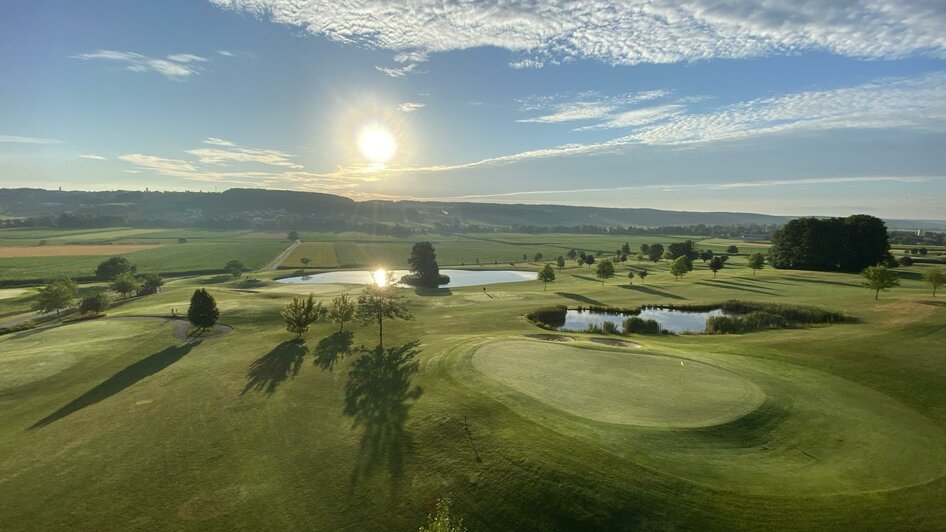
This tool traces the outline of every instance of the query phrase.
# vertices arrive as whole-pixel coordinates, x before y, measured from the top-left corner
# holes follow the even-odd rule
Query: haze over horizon
[[[112,1],[83,6],[63,1],[5,6],[0,22],[0,186],[97,190],[110,189],[205,190],[256,187],[324,192],[360,199],[409,199],[654,208],[669,210],[754,212],[783,215],[843,215],[860,212],[891,218],[946,219],[946,4],[932,1],[882,2],[863,0],[797,9],[793,2],[653,2],[615,6],[586,3],[299,2],[275,0],[139,3]]]

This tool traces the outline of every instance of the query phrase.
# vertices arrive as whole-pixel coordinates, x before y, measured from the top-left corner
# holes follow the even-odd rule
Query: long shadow
[[[815,279],[803,277],[785,275],[784,278],[790,280],[798,282],[802,282],[818,284],[824,284],[841,286],[850,287],[856,287],[860,288],[862,285],[853,283],[849,283],[837,281],[833,281],[821,279]]]
[[[336,332],[320,340],[313,350],[314,360],[314,364],[318,366],[322,369],[331,371],[340,358],[350,353],[354,335],[352,331],[337,331]]]
[[[575,274],[571,274],[573,277],[584,280],[596,282],[600,283],[602,281],[601,280],[595,277],[588,276]]]
[[[646,294],[678,300],[686,300],[687,298],[682,296],[647,286],[641,285],[634,285],[630,286],[626,285],[618,285],[622,288],[625,289],[638,291]]]
[[[415,294],[419,296],[427,297],[436,296],[448,296],[453,294],[449,288],[415,288]]]
[[[405,425],[410,407],[423,393],[421,387],[411,385],[411,377],[419,370],[419,364],[414,359],[418,353],[416,341],[387,349],[377,348],[365,352],[353,363],[346,389],[344,413],[353,418],[354,426],[364,429],[360,442],[359,464],[353,471],[352,480],[356,481],[361,477],[366,476],[385,464],[392,479],[396,482],[402,477],[405,457],[412,449],[412,438]]]
[[[946,306],[946,301],[942,301],[923,300],[918,302],[925,305],[934,306]]]
[[[178,346],[172,346],[151,355],[123,369],[103,382],[61,408],[32,425],[29,430],[40,428],[108,398],[135,384],[143,379],[159,372],[181,359],[201,342],[195,341]]]
[[[768,290],[764,290],[746,287],[735,283],[730,283],[723,281],[696,281],[694,284],[724,289],[736,290],[767,295],[772,295],[777,296],[781,294]]]
[[[297,375],[301,367],[303,359],[307,351],[302,339],[294,339],[281,343],[251,364],[247,374],[247,382],[241,394],[242,396],[250,391],[256,391],[272,395],[281,383],[289,378]]]
[[[606,306],[605,304],[595,299],[591,298],[578,294],[567,292],[555,292],[556,295],[570,299],[582,303],[598,306]]]

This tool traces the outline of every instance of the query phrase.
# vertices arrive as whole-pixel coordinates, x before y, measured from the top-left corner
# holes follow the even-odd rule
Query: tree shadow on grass
[[[331,371],[340,358],[350,353],[353,341],[354,332],[345,330],[336,332],[320,340],[313,350],[314,359],[313,362],[322,369]]]
[[[359,462],[352,474],[353,482],[385,465],[392,479],[395,483],[402,477],[405,457],[412,449],[412,438],[405,425],[410,407],[422,394],[422,388],[411,385],[411,377],[419,370],[419,364],[414,359],[418,353],[416,341],[386,349],[379,347],[365,352],[353,363],[346,388],[346,395],[344,413],[353,418],[354,426],[364,429],[360,442]]]
[[[798,282],[802,282],[818,284],[824,284],[840,286],[861,288],[864,287],[860,284],[820,279],[789,275],[783,275],[784,279]]]
[[[736,290],[775,296],[781,295],[777,292],[761,287],[757,288],[723,280],[711,280],[709,281],[696,281],[695,284],[717,288]]]
[[[449,288],[415,288],[415,294],[419,296],[425,297],[438,296],[448,296],[453,294]]]
[[[652,287],[641,285],[634,285],[630,286],[621,284],[620,287],[624,289],[639,291],[646,294],[678,300],[685,300],[688,298]]]
[[[556,295],[566,298],[571,299],[578,302],[598,306],[606,306],[604,303],[592,298],[587,297],[582,295],[568,292],[555,292]]]
[[[247,374],[247,382],[241,394],[242,396],[250,391],[256,391],[272,395],[281,383],[289,378],[297,375],[301,367],[302,362],[307,350],[302,339],[293,339],[279,344],[269,352],[252,363]]]
[[[143,379],[159,372],[181,359],[201,342],[195,341],[179,346],[172,346],[151,355],[123,369],[92,389],[51,414],[32,425],[30,429],[40,428],[89,406],[109,398]]]
[[[602,281],[601,280],[595,277],[588,276],[576,274],[572,274],[573,277],[584,280],[600,283]]]

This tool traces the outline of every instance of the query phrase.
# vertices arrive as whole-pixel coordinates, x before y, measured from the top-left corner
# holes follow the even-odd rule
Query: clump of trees
[[[541,271],[538,272],[537,276],[537,280],[543,283],[544,290],[547,290],[547,284],[550,282],[554,282],[556,278],[555,272],[551,264],[546,264]]]
[[[881,265],[879,266],[871,266],[864,269],[861,274],[864,279],[864,285],[869,288],[875,291],[875,301],[879,298],[879,291],[899,286],[899,280],[896,273],[888,269],[886,266]]]
[[[84,298],[80,301],[78,309],[81,314],[86,315],[92,315],[96,316],[101,314],[108,308],[109,302],[108,296],[104,293],[98,293]]]
[[[882,220],[872,216],[860,214],[842,218],[821,219],[810,217],[792,220],[774,234],[769,255],[770,262],[775,268],[826,271],[859,272],[870,266],[891,262],[889,239],[886,226]]]
[[[196,328],[201,331],[215,326],[218,322],[220,314],[213,296],[205,289],[201,288],[195,290],[192,296],[188,310],[187,315],[189,322]]]
[[[310,326],[319,320],[325,317],[327,311],[320,302],[315,302],[313,294],[309,294],[305,299],[294,297],[284,308],[281,313],[282,316],[285,321],[287,331],[297,334],[297,338],[300,338],[303,333],[307,332]]]
[[[125,257],[114,256],[100,263],[96,269],[96,277],[101,280],[112,281],[121,274],[126,273],[134,275],[137,269],[135,265]]]
[[[110,285],[110,289],[120,294],[125,298],[136,292],[141,288],[141,284],[137,278],[130,272],[123,272],[116,276]]]
[[[658,321],[651,319],[644,319],[637,316],[632,316],[625,319],[622,324],[622,329],[625,334],[661,334],[661,328]]]
[[[401,278],[401,282],[410,286],[428,288],[436,288],[441,285],[449,283],[450,279],[448,276],[440,274],[439,265],[436,259],[435,249],[429,241],[415,243],[412,248],[408,262],[410,269],[410,273]]]

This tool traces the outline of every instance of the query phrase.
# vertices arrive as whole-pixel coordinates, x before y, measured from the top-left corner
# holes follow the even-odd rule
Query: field
[[[760,248],[733,242],[742,249],[716,277],[701,263],[678,282],[667,271],[667,263],[626,262],[603,287],[590,270],[569,264],[546,290],[536,281],[405,294],[415,320],[385,322],[385,347],[418,339],[417,368],[402,359],[372,366],[370,357],[338,356],[338,346],[348,341],[335,324],[318,323],[296,344],[278,313],[292,296],[313,291],[321,302],[359,287],[342,285],[285,285],[271,280],[288,272],[253,272],[260,284],[250,287],[212,275],[173,279],[160,294],[130,299],[101,318],[0,336],[0,513],[4,529],[249,530],[292,528],[319,530],[417,530],[439,497],[450,497],[471,530],[816,529],[935,530],[946,529],[946,293],[934,299],[919,277],[929,264],[897,269],[903,285],[874,298],[856,275],[746,268],[746,253]],[[737,335],[632,336],[640,349],[594,344],[588,334],[568,333],[570,343],[523,337],[544,332],[523,319],[528,311],[548,304],[634,306],[665,303],[712,303],[730,299],[810,304],[844,312],[857,319],[849,323]],[[442,265],[515,262],[517,268],[538,270],[533,253],[552,258],[571,249],[612,251],[624,243],[669,242],[679,237],[513,234],[432,236]],[[284,267],[306,255],[315,267],[379,263],[408,255],[411,241],[347,234],[345,239],[306,234]],[[141,267],[161,268],[163,249],[212,250],[214,268],[232,245],[264,265],[289,244],[275,237],[210,234],[178,246],[174,232],[118,236],[115,240],[175,239],[162,248],[130,254]],[[174,338],[171,308],[181,311],[198,286],[211,290],[232,333],[189,342]],[[0,290],[0,314],[20,315],[32,296],[28,289]],[[353,345],[377,344],[377,328],[350,324]],[[641,267],[652,273],[628,286],[626,273]],[[732,242],[720,240],[698,245],[721,251]]]
[[[139,272],[170,274],[198,271],[222,270],[224,263],[232,259],[240,260],[249,268],[263,267],[289,245],[289,241],[272,239],[244,239],[239,237],[245,232],[230,231],[127,229],[56,231],[41,229],[0,229],[0,281],[27,280],[41,280],[60,276],[83,277],[94,275],[95,268],[103,260],[111,256],[125,256],[137,265]],[[187,243],[177,243],[180,238],[186,239]]]

